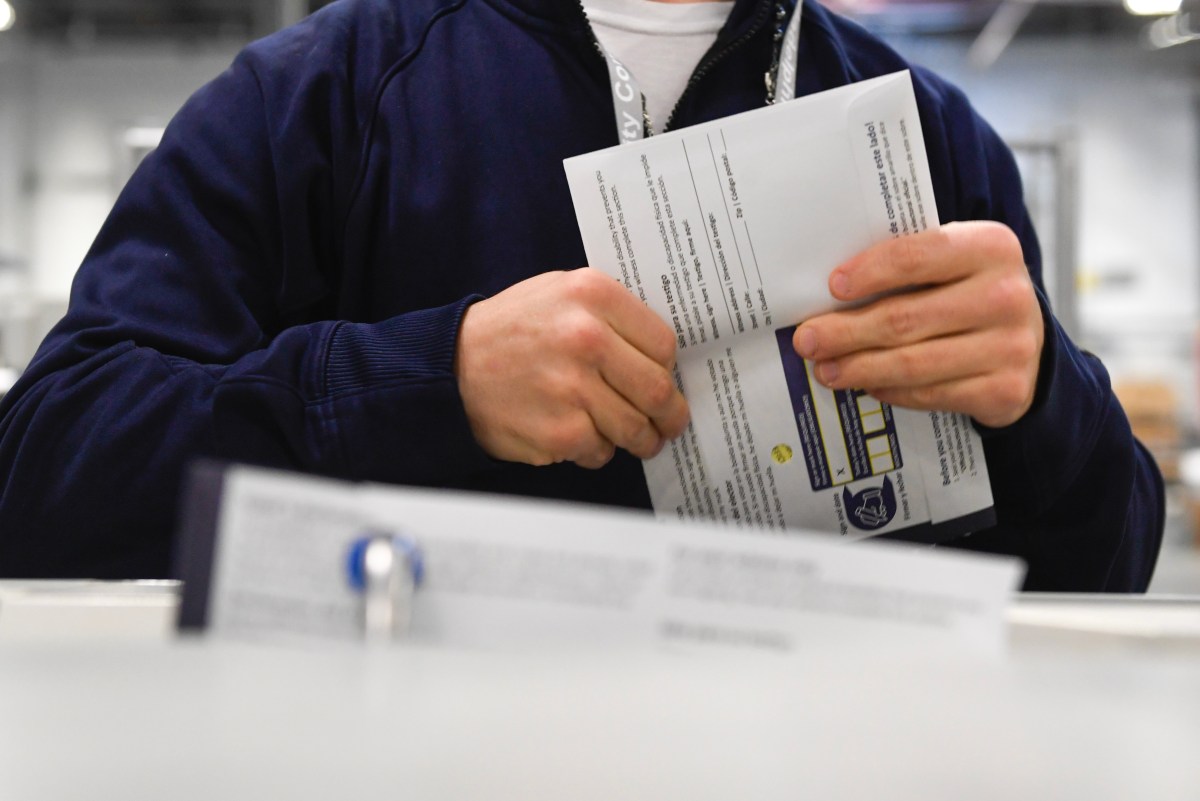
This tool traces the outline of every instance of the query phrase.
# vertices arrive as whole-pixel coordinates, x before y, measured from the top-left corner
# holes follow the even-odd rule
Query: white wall
[[[124,48],[83,54],[64,49],[38,51],[33,60],[31,125],[36,134],[32,142],[30,165],[35,180],[32,196],[27,198],[32,215],[30,253],[36,287],[45,294],[63,294],[126,178],[127,165],[121,159],[120,134],[132,125],[164,125],[192,92],[226,67],[234,52],[196,52]]]
[[[0,39],[0,260],[24,257],[27,247],[21,234],[26,216],[20,199],[22,178],[22,160],[28,149],[27,139],[29,94],[32,87],[29,78],[29,65],[24,49],[19,42],[4,42]]]
[[[100,46],[82,50],[63,46],[34,46],[20,39],[0,39],[0,255],[24,261],[26,270],[0,269],[0,365],[24,366],[40,339],[63,312],[71,280],[127,177],[129,166],[120,142],[122,132],[131,125],[163,126],[192,92],[225,68],[237,51],[238,44],[195,49],[159,46]]]

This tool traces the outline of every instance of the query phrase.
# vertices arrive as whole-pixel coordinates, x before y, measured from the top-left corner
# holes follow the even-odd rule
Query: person
[[[200,456],[349,478],[507,493],[643,508],[650,505],[640,463],[687,426],[687,404],[671,381],[672,332],[625,289],[586,264],[561,160],[618,143],[605,51],[617,47],[646,87],[648,127],[677,128],[761,106],[791,1],[741,0],[683,12],[644,0],[524,0],[339,0],[299,24],[251,45],[184,105],[120,196],[77,275],[68,309],[0,409],[0,572],[10,576],[158,577],[168,574],[178,498],[189,465]],[[831,269],[828,290],[841,301],[886,297],[802,322],[793,343],[829,387],[863,387],[890,404],[968,413],[983,434],[999,523],[950,545],[1016,555],[1026,560],[1028,590],[1141,591],[1151,576],[1163,527],[1163,487],[1153,460],[1134,438],[1098,359],[1075,346],[1055,321],[1042,289],[1039,253],[1012,155],[957,88],[905,60],[858,26],[809,0],[802,7],[795,95],[911,68],[942,227],[879,245]]]

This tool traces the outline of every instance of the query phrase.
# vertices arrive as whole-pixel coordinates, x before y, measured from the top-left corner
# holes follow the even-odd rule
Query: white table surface
[[[840,652],[752,659],[612,653],[504,654],[393,646],[258,644],[170,635],[175,589],[169,585],[0,585],[0,799],[62,800],[225,799],[794,799],[1200,799],[1200,638],[1125,622],[1101,632],[1071,623],[1080,610],[1127,609],[1129,601],[1031,597],[1013,608],[1034,622],[1014,622],[1011,653],[1001,659]],[[1196,613],[1195,601],[1131,605],[1171,612]],[[64,627],[34,634],[39,611]],[[108,619],[108,632],[86,622]]]
[[[1200,662],[1176,658],[1040,658],[1001,662],[823,657],[776,663],[599,654],[505,655],[418,649],[301,648],[200,641],[167,643],[73,644],[31,643],[0,655],[0,797],[7,799],[494,799],[729,798],[910,799],[1200,799]]]

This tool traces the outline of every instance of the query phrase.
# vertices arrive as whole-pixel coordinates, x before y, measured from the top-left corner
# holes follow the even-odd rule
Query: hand
[[[824,314],[805,321],[794,333],[793,344],[800,356],[814,362],[814,374],[821,383],[833,389],[862,388],[883,402],[905,407],[966,413],[985,426],[1001,427],[1019,420],[1032,405],[1044,339],[1043,317],[1024,261],[1020,242],[1008,227],[992,222],[966,222],[891,240],[866,250],[835,269],[828,280],[831,293],[839,301],[869,301],[861,307]],[[874,295],[909,290],[870,301]]]
[[[610,461],[617,446],[645,459],[658,453],[667,441],[682,433],[688,422],[687,404],[673,381],[675,338],[670,328],[618,282],[593,269],[584,268],[567,272],[553,272],[533,277],[469,308],[461,325],[456,362],[460,391],[474,436],[486,452],[494,458],[540,465],[570,460],[584,467],[598,468]]]

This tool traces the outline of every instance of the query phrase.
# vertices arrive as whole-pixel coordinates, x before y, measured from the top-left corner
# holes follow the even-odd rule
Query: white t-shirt
[[[645,97],[652,127],[661,133],[697,64],[714,42],[732,9],[734,1],[670,3],[653,0],[584,0],[584,7],[593,29],[602,46],[631,72]]]

